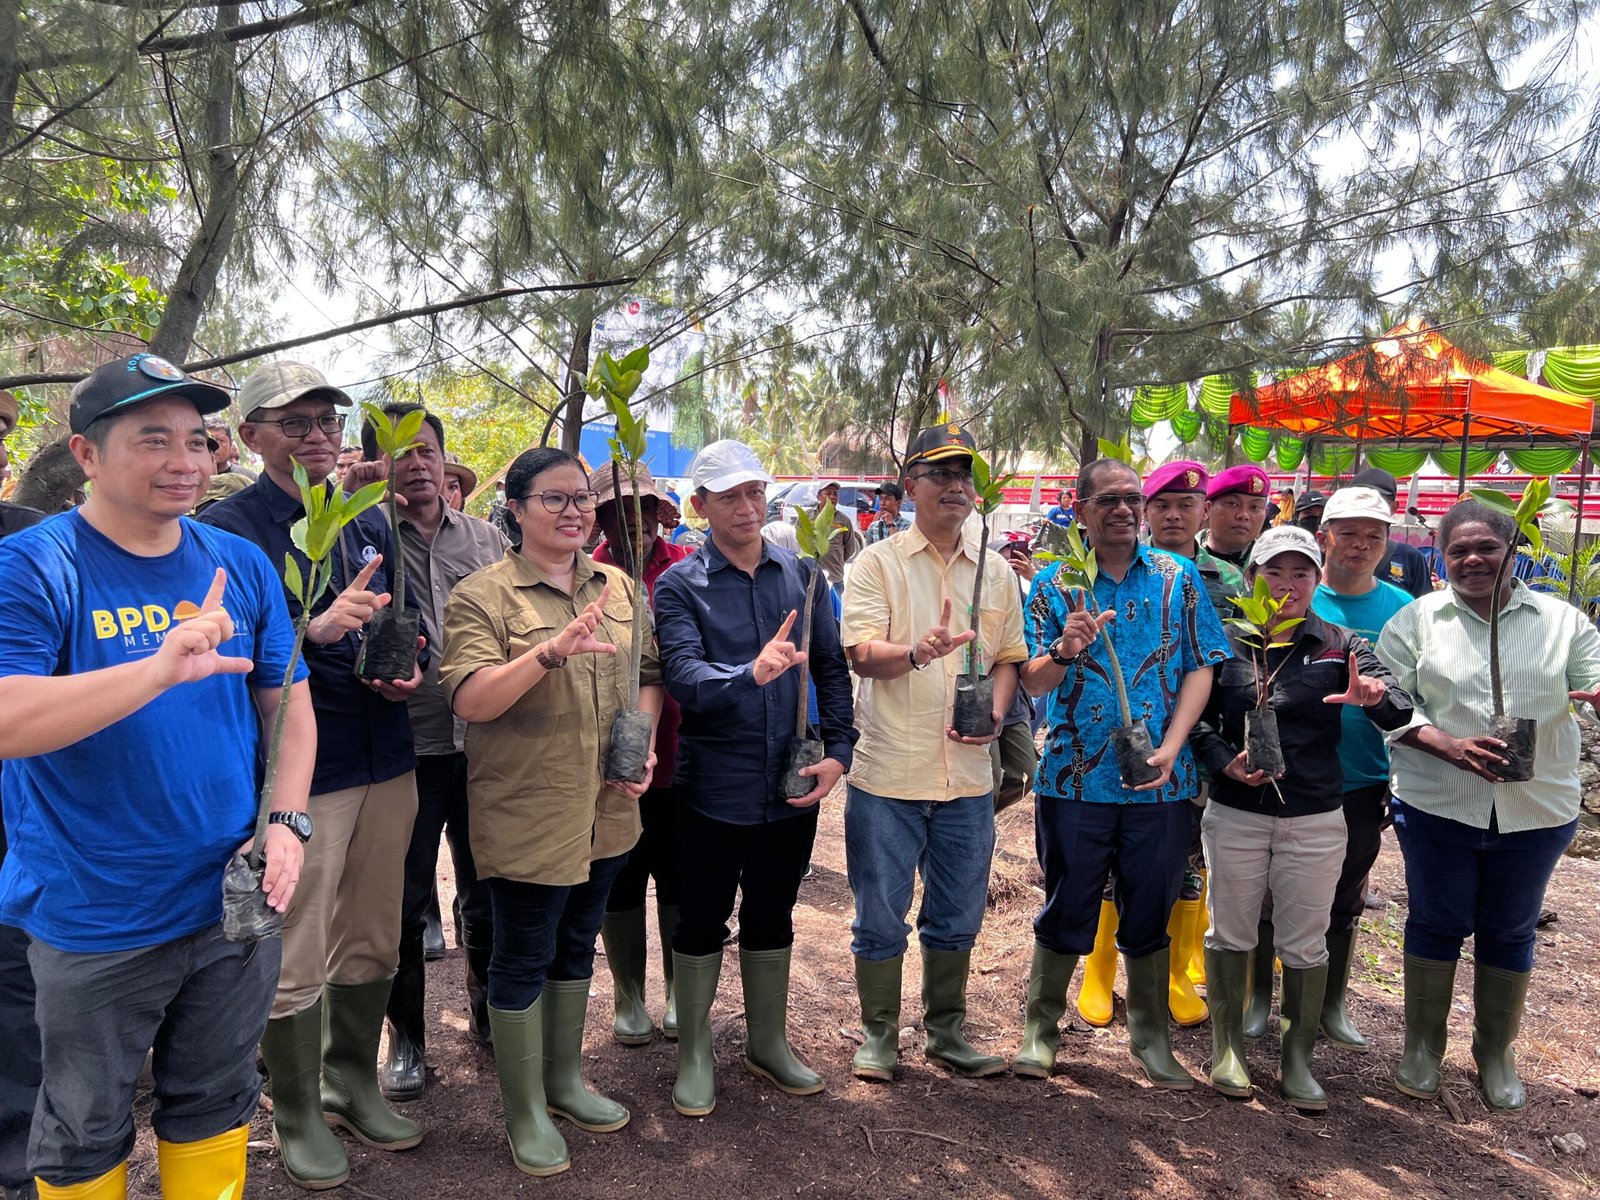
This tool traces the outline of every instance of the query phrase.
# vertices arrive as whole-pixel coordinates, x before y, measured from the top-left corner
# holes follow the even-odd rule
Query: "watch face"
[[[303,841],[308,840],[312,833],[312,824],[310,816],[303,812],[272,813],[271,821],[275,823],[287,826]]]

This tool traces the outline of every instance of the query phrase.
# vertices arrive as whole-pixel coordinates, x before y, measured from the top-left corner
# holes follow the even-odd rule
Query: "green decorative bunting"
[[[1305,448],[1302,439],[1285,435],[1279,438],[1275,448],[1275,458],[1280,471],[1292,472],[1300,466],[1305,456]]]
[[[1425,464],[1429,453],[1425,450],[1389,448],[1369,448],[1363,453],[1366,464],[1387,471],[1398,479],[1408,477],[1418,472]]]
[[[1228,375],[1213,375],[1202,378],[1199,388],[1198,404],[1201,411],[1214,418],[1226,419],[1230,412],[1232,394],[1237,390],[1241,390],[1239,377]],[[1257,375],[1252,372],[1244,380],[1251,386],[1255,386]]]
[[[1163,420],[1169,421],[1187,408],[1188,401],[1186,384],[1179,384],[1141,387],[1136,391],[1131,414],[1133,424],[1141,428],[1147,428]]]
[[[1497,368],[1522,378],[1527,379],[1528,351],[1499,351],[1492,354],[1493,365]]]
[[[1202,430],[1202,418],[1200,413],[1187,409],[1172,417],[1170,423],[1173,431],[1180,441],[1185,444],[1192,443]]]
[[[1569,472],[1578,461],[1579,452],[1578,448],[1558,447],[1540,447],[1508,450],[1503,453],[1518,472],[1535,476],[1546,476]]]
[[[1271,450],[1272,440],[1271,435],[1268,431],[1251,427],[1242,427],[1240,431],[1239,438],[1241,449],[1245,457],[1250,461],[1258,464],[1264,462]]]
[[[1499,452],[1493,448],[1468,449],[1466,457],[1466,475],[1470,477],[1483,473],[1495,462]],[[1431,457],[1434,464],[1440,472],[1452,477],[1459,477],[1461,470],[1461,454],[1458,449],[1452,450],[1439,449],[1432,452]]]
[[[1562,391],[1590,398],[1600,398],[1600,344],[1552,349],[1547,352],[1542,371],[1544,377],[1550,386]]]

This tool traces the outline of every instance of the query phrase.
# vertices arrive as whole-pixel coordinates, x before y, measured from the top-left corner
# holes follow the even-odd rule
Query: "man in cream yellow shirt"
[[[1005,1070],[1004,1059],[976,1051],[962,1036],[969,958],[984,915],[994,836],[991,763],[988,751],[1017,686],[1017,664],[1027,660],[1020,599],[1005,560],[982,546],[977,525],[966,522],[974,507],[972,436],[953,422],[923,430],[914,437],[905,466],[905,488],[917,508],[913,526],[866,548],[854,563],[845,594],[841,637],[861,684],[856,713],[860,736],[849,781],[845,819],[848,878],[857,903],[851,931],[866,1041],[853,1060],[853,1072],[863,1079],[892,1080],[897,1061],[902,961],[911,928],[906,921],[919,868],[925,893],[916,923],[922,947],[925,1055],[962,1075],[985,1076]],[[962,738],[950,726],[956,682],[967,666],[971,643],[994,678],[994,730],[984,737]],[[986,571],[977,642],[968,612],[977,570]]]

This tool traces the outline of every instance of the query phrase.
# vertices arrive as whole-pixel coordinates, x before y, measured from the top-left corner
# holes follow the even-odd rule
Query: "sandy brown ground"
[[[848,947],[851,900],[844,875],[840,800],[824,811],[814,878],[804,885],[799,906],[790,1029],[797,1051],[827,1078],[827,1092],[809,1099],[786,1097],[742,1067],[743,1026],[736,953],[730,946],[714,1018],[719,1069],[719,1107],[705,1120],[682,1119],[670,1106],[676,1049],[664,1039],[633,1050],[610,1041],[610,976],[598,958],[588,1042],[591,1082],[631,1107],[633,1123],[613,1135],[591,1135],[562,1124],[573,1158],[570,1172],[544,1181],[520,1175],[508,1156],[491,1056],[466,1041],[460,951],[430,966],[429,1090],[405,1110],[429,1130],[423,1145],[402,1154],[377,1153],[347,1139],[353,1174],[338,1194],[361,1197],[544,1196],[563,1200],[596,1197],[1073,1197],[1533,1197],[1589,1195],[1600,1178],[1600,1040],[1596,1020],[1600,863],[1563,860],[1546,902],[1560,917],[1539,935],[1537,974],[1519,1048],[1531,1106],[1521,1116],[1491,1116],[1479,1098],[1469,1052],[1471,962],[1459,973],[1443,1101],[1404,1099],[1388,1080],[1402,1041],[1399,937],[1406,913],[1399,851],[1388,841],[1374,878],[1389,906],[1370,912],[1351,1009],[1376,1046],[1364,1056],[1319,1045],[1317,1061],[1331,1110],[1316,1118],[1299,1115],[1275,1095],[1276,1036],[1255,1044],[1249,1062],[1259,1089],[1253,1101],[1228,1101],[1202,1085],[1184,1095],[1147,1087],[1127,1055],[1122,1013],[1108,1030],[1070,1025],[1056,1074],[1048,1081],[956,1079],[922,1060],[920,1027],[903,1037],[903,1075],[892,1087],[855,1081],[848,1070],[859,1019]],[[976,1045],[1009,1055],[1022,1021],[1034,910],[1031,809],[1025,804],[1003,816],[996,875],[1005,882],[974,957],[968,1030]],[[254,1122],[248,1198],[303,1197],[280,1171],[264,1114]],[[1209,1030],[1176,1031],[1177,1055],[1201,1078],[1209,1065]],[[151,1137],[145,1129],[134,1165],[133,1195],[157,1196]],[[916,952],[907,961],[905,1025],[918,1024]],[[1560,1154],[1553,1137],[1579,1133],[1589,1149]],[[652,1004],[660,1012],[660,981],[652,966]]]

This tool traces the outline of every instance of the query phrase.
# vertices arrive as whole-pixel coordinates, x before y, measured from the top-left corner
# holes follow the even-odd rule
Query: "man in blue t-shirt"
[[[248,1123],[260,1092],[253,1056],[275,991],[280,943],[230,943],[221,929],[223,869],[250,839],[255,819],[262,732],[273,723],[293,656],[293,631],[276,574],[258,548],[185,519],[212,473],[202,416],[226,407],[229,395],[143,353],[100,367],[73,390],[70,448],[94,487],[83,507],[9,538],[0,550],[7,619],[0,626],[0,756],[6,759],[7,856],[0,870],[0,920],[29,934],[45,1076],[30,1138],[29,1161],[41,1196],[123,1196],[133,1142],[133,1092],[146,1054],[154,1047],[155,1127],[163,1192],[169,1196],[243,1194]],[[303,668],[295,667],[266,841],[263,891],[274,910],[287,910],[302,868],[315,731]]]
[[[1358,707],[1345,706],[1338,755],[1343,775],[1343,805],[1347,829],[1346,851],[1333,902],[1328,933],[1329,973],[1321,1021],[1323,1032],[1337,1045],[1364,1051],[1368,1044],[1346,1014],[1346,996],[1369,873],[1378,855],[1389,806],[1389,756],[1382,734]],[[1345,487],[1328,499],[1318,539],[1325,556],[1323,577],[1313,599],[1312,610],[1319,617],[1350,629],[1375,644],[1384,625],[1414,597],[1375,575],[1386,556],[1393,517],[1384,494],[1370,487]],[[1272,941],[1267,939],[1267,948],[1257,960],[1270,994]]]

